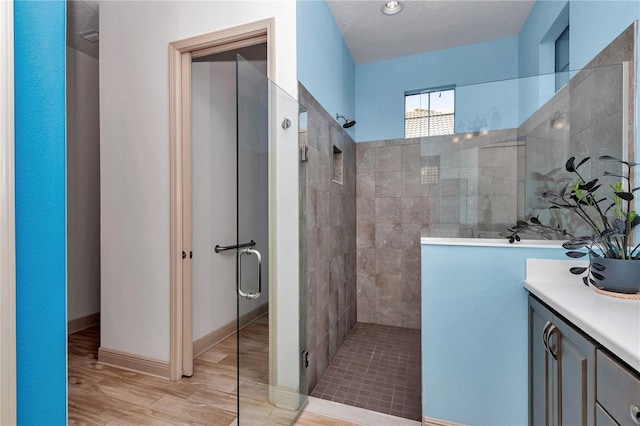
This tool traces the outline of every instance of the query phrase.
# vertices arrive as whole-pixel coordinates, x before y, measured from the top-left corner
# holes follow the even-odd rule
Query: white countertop
[[[562,243],[565,241],[553,240],[525,240],[515,243],[509,243],[506,238],[495,239],[483,238],[458,238],[436,237],[421,237],[421,245],[437,245],[460,246],[502,247],[507,248],[562,248]]]
[[[601,295],[583,284],[581,277],[573,275],[568,271],[570,266],[587,266],[587,261],[574,261],[527,259],[524,287],[571,322],[637,371],[640,372],[640,300],[630,300]]]

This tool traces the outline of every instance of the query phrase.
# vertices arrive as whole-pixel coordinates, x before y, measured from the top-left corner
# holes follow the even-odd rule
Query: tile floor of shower
[[[319,398],[413,420],[421,420],[421,365],[420,330],[365,323],[356,323],[336,355],[320,378],[311,395]]]

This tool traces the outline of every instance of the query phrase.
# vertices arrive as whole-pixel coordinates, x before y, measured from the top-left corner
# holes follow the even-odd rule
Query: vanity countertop
[[[583,285],[581,277],[570,274],[569,266],[587,266],[587,262],[532,259],[527,259],[524,287],[530,292],[551,307],[584,332],[640,373],[640,300],[631,300],[612,297],[596,293],[593,288]]]

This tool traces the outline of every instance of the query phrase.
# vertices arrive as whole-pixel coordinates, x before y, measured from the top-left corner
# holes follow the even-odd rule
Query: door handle
[[[631,418],[635,424],[640,426],[640,408],[636,405],[631,404],[630,409],[630,414]]]
[[[262,280],[261,268],[262,260],[261,255],[258,250],[256,250],[250,247],[248,247],[238,251],[238,272],[237,291],[240,296],[245,298],[251,300],[259,298],[261,294]],[[257,259],[258,286],[258,290],[256,293],[248,292],[244,292],[242,289],[242,257],[245,255],[255,255]]]

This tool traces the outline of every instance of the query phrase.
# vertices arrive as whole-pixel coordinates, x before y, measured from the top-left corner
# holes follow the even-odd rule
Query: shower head
[[[336,113],[336,118],[337,120],[341,118],[345,120],[345,122],[342,127],[346,129],[352,127],[356,124],[356,121],[354,120],[349,119],[343,115],[337,114]]]

